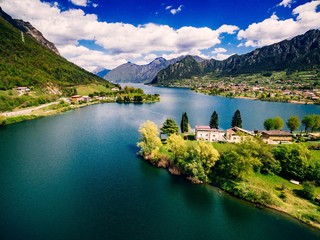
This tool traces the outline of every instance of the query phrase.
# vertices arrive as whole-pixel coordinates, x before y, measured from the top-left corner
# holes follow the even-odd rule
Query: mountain
[[[150,63],[146,65],[139,65],[129,62],[121,65],[112,70],[107,74],[106,74],[104,78],[109,81],[117,83],[125,82],[129,82],[144,83],[149,82],[154,79],[158,72],[163,69],[176,62],[182,59],[184,57],[179,57],[174,59],[168,60],[165,59],[161,57],[157,58]]]
[[[103,68],[97,67],[99,68],[96,68],[93,72],[94,74],[102,78],[108,73],[111,71],[111,70]]]
[[[35,86],[45,90],[51,87],[52,88],[64,89],[76,85],[93,83],[94,82],[106,85],[106,81],[68,61],[59,55],[55,46],[43,37],[43,35],[30,24],[20,20],[14,20],[1,9],[0,14],[0,90],[7,90],[19,86]]]
[[[10,23],[15,27],[24,33],[25,33],[32,37],[38,42],[45,47],[46,47],[54,52],[59,55],[60,55],[59,51],[58,50],[53,43],[46,39],[42,34],[42,33],[35,28],[28,22],[26,22],[22,20],[16,19],[12,19],[11,16],[4,12],[0,6],[0,16]]]
[[[201,62],[191,61],[189,56],[160,71],[151,83],[160,85],[173,80],[185,79],[200,75],[211,73],[220,76],[225,76],[229,75],[257,73],[268,71],[276,71],[285,70],[289,71],[310,69],[315,66],[320,67],[320,30],[310,30],[304,34],[295,37],[290,40],[286,40],[267,46],[255,50],[249,53],[241,55],[234,55],[225,60],[221,61],[213,59],[209,60],[205,60]]]

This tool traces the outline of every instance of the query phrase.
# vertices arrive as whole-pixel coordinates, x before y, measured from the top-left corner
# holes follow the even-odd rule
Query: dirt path
[[[41,109],[51,105],[58,104],[58,102],[52,102],[50,103],[44,104],[39,106],[26,109],[14,111],[12,112],[5,112],[0,115],[2,115],[7,117],[11,117],[24,115],[28,115],[32,114],[33,111]]]

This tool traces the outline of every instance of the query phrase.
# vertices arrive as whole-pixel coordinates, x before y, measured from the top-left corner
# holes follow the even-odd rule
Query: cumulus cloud
[[[292,2],[293,4],[293,0],[284,0],[278,4],[278,6],[289,7],[290,9]]]
[[[2,0],[1,7],[9,14],[15,18],[23,19],[30,22],[35,27],[44,34],[44,36],[55,44],[59,50],[61,54],[69,60],[87,69],[92,69],[98,66],[112,68],[119,64],[129,61],[148,61],[152,59],[142,59],[146,56],[152,56],[156,52],[162,52],[168,60],[170,55],[176,57],[182,55],[201,55],[201,50],[209,49],[217,44],[221,43],[220,36],[223,33],[233,34],[239,27],[228,25],[222,25],[219,29],[215,30],[209,28],[183,27],[175,29],[167,25],[159,25],[151,23],[137,26],[125,23],[115,23],[99,22],[96,14],[87,14],[81,9],[71,9],[64,11],[60,10],[59,6],[37,0]],[[93,41],[104,49],[104,51],[93,51],[78,44],[80,40],[86,40]],[[73,50],[78,54],[72,53]]]
[[[87,6],[87,2],[89,1],[86,0],[70,0],[73,4],[77,6],[81,6],[86,7]]]
[[[182,9],[183,5],[181,5],[176,9],[172,9],[171,8],[170,13],[174,15],[182,11]]]
[[[212,52],[213,54],[226,52],[228,51],[224,48],[214,48],[214,50]]]
[[[228,58],[233,55],[234,55],[234,53],[230,54],[217,53],[217,54],[213,56],[214,59],[219,60],[224,60]]]
[[[246,47],[259,47],[275,43],[281,41],[285,39],[289,39],[297,35],[302,34],[311,29],[320,29],[320,12],[317,12],[317,7],[320,6],[320,1],[312,1],[305,4],[299,6],[295,8],[292,12],[295,18],[291,18],[282,20],[274,13],[271,17],[261,22],[249,25],[247,29],[239,31],[237,36],[239,40],[243,40]]]

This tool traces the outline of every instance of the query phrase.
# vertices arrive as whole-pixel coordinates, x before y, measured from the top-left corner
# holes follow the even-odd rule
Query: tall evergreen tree
[[[241,114],[239,110],[239,109],[237,110],[236,111],[232,119],[231,127],[237,127],[242,128],[242,121]]]
[[[188,121],[188,117],[186,112],[183,112],[182,115],[181,124],[180,122],[181,133],[184,133],[189,131],[188,126],[189,125]]]
[[[218,129],[219,128],[219,124],[218,115],[216,111],[214,111],[211,116],[209,124],[210,128]]]
[[[165,120],[161,129],[162,132],[167,134],[169,135],[173,134],[178,133],[179,129],[179,128],[176,122],[172,119],[169,118]]]

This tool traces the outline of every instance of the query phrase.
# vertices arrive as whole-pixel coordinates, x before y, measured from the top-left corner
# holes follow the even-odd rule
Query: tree
[[[141,135],[140,140],[140,142],[138,142],[137,146],[141,148],[139,153],[144,156],[152,159],[152,158],[158,151],[162,144],[160,139],[159,136],[159,132],[157,127],[156,124],[148,120],[149,121],[147,121],[141,125],[139,131]]]
[[[199,182],[199,180],[203,182],[208,182],[209,180],[208,176],[210,172],[212,167],[215,165],[219,158],[219,154],[217,150],[213,147],[211,143],[206,142],[202,141],[192,141],[187,143],[187,152],[185,160],[181,166],[184,170],[186,174],[190,176],[194,182]]]
[[[236,111],[232,119],[231,127],[237,127],[242,128],[242,123],[241,114],[239,110],[239,109],[237,110]]]
[[[215,164],[219,157],[220,156],[217,150],[213,147],[211,143],[206,142],[202,141],[198,141],[199,155],[199,160],[201,161],[205,171],[206,175],[208,175],[210,170]]]
[[[284,122],[282,118],[278,116],[276,116],[276,118],[275,116],[273,120],[274,124],[274,129],[279,130],[281,130],[283,128],[284,124]]]
[[[162,132],[168,134],[170,136],[172,134],[178,133],[179,129],[177,123],[173,120],[169,118],[165,120],[161,129]]]
[[[217,168],[218,174],[228,179],[235,180],[241,180],[245,179],[248,175],[256,169],[259,169],[262,165],[262,164],[259,158],[259,144],[254,141],[249,140],[241,143],[233,150],[224,153],[220,158],[217,164]]]
[[[2,126],[6,125],[6,117],[5,116],[1,116],[0,114],[0,126]]]
[[[269,118],[265,120],[264,123],[264,128],[269,131],[269,130],[273,130],[274,128],[274,119],[273,118]]]
[[[291,133],[299,128],[300,124],[300,121],[298,116],[291,116],[288,120],[286,124],[287,124],[287,126],[290,130]]]
[[[305,145],[297,144],[291,144],[289,145],[280,145],[273,150],[273,153],[276,160],[280,161],[282,169],[281,171],[281,175],[288,178],[294,178],[300,180],[304,180],[309,177],[310,166],[312,162],[310,152]]]
[[[305,127],[305,132],[307,132],[309,128],[310,130],[314,124],[314,119],[310,116],[312,115],[308,115],[306,116],[302,119],[302,123]]]
[[[214,111],[211,116],[209,124],[210,128],[214,129],[218,129],[219,128],[219,124],[218,115],[216,111]]]
[[[303,187],[300,193],[302,197],[304,197],[306,199],[310,200],[314,200],[316,191],[315,192],[316,188],[315,185],[311,182],[305,181],[307,182],[303,182],[302,187]]]
[[[167,140],[167,147],[170,152],[172,152],[174,159],[174,163],[179,164],[179,161],[183,160],[186,158],[187,154],[187,145],[186,143],[181,136],[176,134],[173,134],[169,136]]]
[[[189,126],[188,117],[186,112],[183,112],[182,115],[181,123],[180,124],[181,132],[184,133],[189,131]]]

